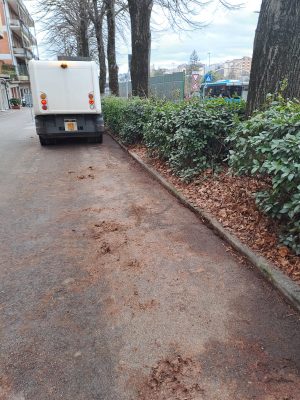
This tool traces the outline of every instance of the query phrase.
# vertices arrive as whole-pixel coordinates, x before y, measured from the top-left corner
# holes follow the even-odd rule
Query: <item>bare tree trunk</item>
[[[108,39],[107,46],[107,53],[109,76],[109,87],[112,94],[118,96],[119,94],[118,71],[119,69],[116,60],[116,52],[115,37],[116,33],[115,20],[115,0],[106,0],[107,14]]]
[[[100,74],[99,82],[100,92],[102,95],[105,91],[106,79],[106,75],[107,71],[106,66],[105,49],[103,37],[103,22],[105,11],[104,13],[105,8],[103,4],[100,11],[98,9],[98,0],[93,0],[93,17],[92,19],[94,24],[96,40],[97,40],[98,58],[99,62]]]
[[[148,96],[148,87],[149,79],[150,61],[151,39],[150,21],[153,4],[153,0],[128,0],[129,11],[130,15],[131,25],[132,52],[131,73],[133,95],[143,97]]]
[[[84,1],[80,5],[80,22],[78,40],[78,56],[87,57],[89,57],[90,53],[89,52],[89,46],[88,29],[89,21],[86,6]]]
[[[300,5],[299,1],[291,0],[263,0],[254,43],[254,50],[247,107],[247,114],[250,115],[264,103],[268,93],[275,93],[280,88],[281,82],[285,79],[289,80],[284,95],[289,98],[300,98]]]

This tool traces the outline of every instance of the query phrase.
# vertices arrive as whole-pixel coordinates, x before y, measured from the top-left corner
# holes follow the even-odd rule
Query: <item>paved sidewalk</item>
[[[193,400],[299,400],[300,386],[300,318],[255,271],[239,262],[225,245],[188,210],[143,171],[110,138],[105,137],[103,146],[80,143],[41,147],[35,134],[29,109],[0,120],[0,185],[0,311],[0,400],[162,400],[166,399]]]

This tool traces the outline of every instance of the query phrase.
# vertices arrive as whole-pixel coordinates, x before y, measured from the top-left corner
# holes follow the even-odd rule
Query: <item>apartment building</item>
[[[2,39],[0,39],[0,75],[1,81],[6,80],[9,84],[9,98],[14,97],[19,98],[26,97],[30,92],[30,87],[29,76],[27,66],[29,59],[36,58],[35,51],[37,44],[33,31],[34,27],[34,22],[22,0],[0,0],[0,28],[2,24]]]
[[[224,77],[227,79],[241,79],[245,80],[245,79],[250,77],[251,66],[252,62],[252,58],[250,57],[245,56],[240,59],[235,59],[226,61],[224,64]]]

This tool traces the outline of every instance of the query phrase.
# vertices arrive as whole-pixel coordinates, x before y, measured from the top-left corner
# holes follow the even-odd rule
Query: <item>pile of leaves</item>
[[[177,190],[183,194],[192,204],[208,212],[212,215],[227,229],[256,252],[262,255],[276,265],[294,280],[300,283],[300,257],[287,247],[281,244],[279,240],[280,230],[280,224],[262,212],[256,203],[255,198],[256,193],[268,189],[271,183],[251,176],[234,176],[226,167],[220,173],[215,173],[210,169],[204,171],[188,183],[184,182],[174,174],[168,165],[158,158],[149,157],[147,147],[140,145],[131,147],[131,151],[137,154],[147,163],[151,165],[163,176],[175,186]]]
[[[293,249],[296,254],[300,255],[300,103],[296,101],[286,101],[279,97],[265,110],[256,114],[250,119],[240,124],[230,134],[229,144],[232,148],[230,152],[229,163],[232,169],[240,175],[244,175],[257,177],[262,181],[271,182],[265,189],[257,191],[256,198],[257,204],[262,211],[280,223],[281,231],[280,237],[283,244]]]

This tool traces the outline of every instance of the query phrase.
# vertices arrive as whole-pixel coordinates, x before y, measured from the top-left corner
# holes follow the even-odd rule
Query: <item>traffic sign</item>
[[[212,82],[213,78],[211,74],[209,73],[207,73],[204,78],[204,81],[210,83],[208,82]]]
[[[200,76],[199,72],[195,71],[192,72],[192,77],[191,88],[192,92],[194,92],[199,91],[200,83]]]

